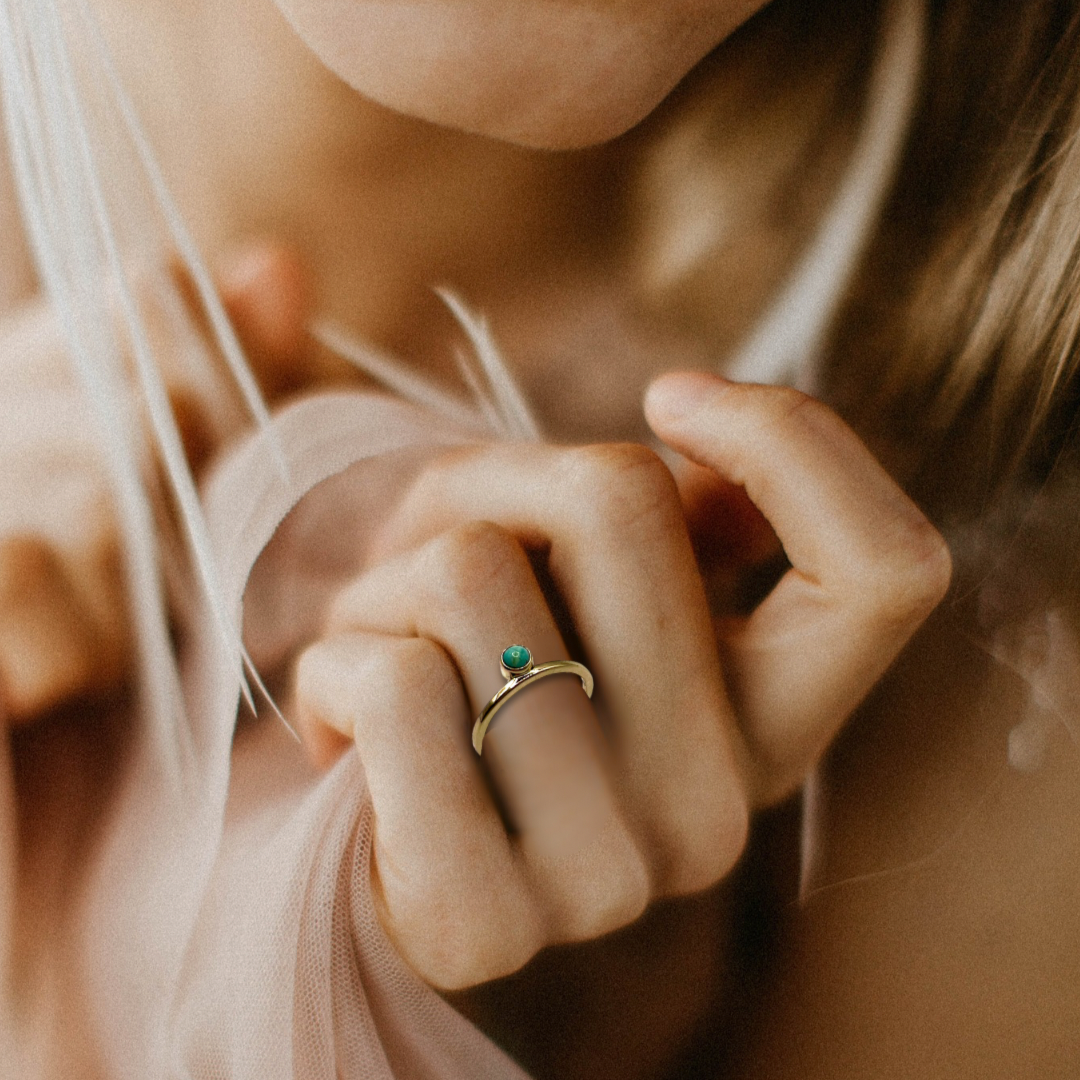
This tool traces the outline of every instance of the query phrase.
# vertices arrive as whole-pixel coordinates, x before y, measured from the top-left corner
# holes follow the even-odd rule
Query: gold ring
[[[512,697],[533,681],[552,675],[565,673],[574,674],[580,678],[584,690],[591,699],[593,693],[594,681],[592,674],[584,665],[573,661],[556,661],[535,665],[530,651],[523,646],[513,645],[503,651],[500,662],[500,670],[507,682],[490,700],[473,725],[472,743],[477,755],[482,754],[482,747],[485,735],[499,709]]]

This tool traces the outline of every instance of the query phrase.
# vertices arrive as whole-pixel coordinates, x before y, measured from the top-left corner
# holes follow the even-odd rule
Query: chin
[[[492,80],[490,67],[487,78],[452,87],[442,84],[438,95],[425,93],[415,81],[405,85],[377,85],[342,74],[360,93],[396,111],[443,126],[533,149],[554,151],[579,149],[605,143],[627,132],[653,111],[682,77],[683,71],[624,88],[604,74],[594,77],[587,68],[579,68],[572,78],[541,80],[528,74]]]
[[[664,0],[655,5],[614,2],[591,6],[530,0],[276,0],[293,27],[324,64],[363,95],[396,111],[441,125],[534,148],[557,150],[586,147],[615,138],[642,120],[702,57],[761,4],[759,0]]]

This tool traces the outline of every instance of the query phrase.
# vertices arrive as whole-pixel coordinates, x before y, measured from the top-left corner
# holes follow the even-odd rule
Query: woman
[[[1075,959],[1072,760],[1057,736],[1070,722],[1069,512],[1069,402],[1075,18],[1069,5],[935,5],[922,23],[917,6],[773,5],[717,49],[756,4],[329,6],[262,3],[133,7],[114,0],[100,14],[171,186],[220,273],[218,286],[269,396],[285,405],[275,426],[283,471],[261,441],[229,442],[243,424],[215,372],[192,374],[200,339],[149,261],[128,286],[116,270],[152,225],[138,188],[94,187],[74,110],[40,73],[64,61],[43,27],[8,4],[6,75],[29,55],[42,115],[72,138],[36,159],[29,112],[8,128],[31,236],[53,305],[12,316],[12,416],[33,418],[25,443],[64,453],[82,501],[40,487],[40,458],[12,505],[7,579],[37,601],[8,602],[3,670],[9,714],[21,721],[80,691],[117,685],[126,633],[110,547],[120,532],[144,697],[105,699],[21,730],[13,740],[22,870],[12,903],[13,1053],[45,1070],[92,1075],[513,1075],[513,1066],[416,978],[447,991],[498,980],[454,1001],[540,1073],[620,1076],[727,1069],[735,1075],[1064,1074],[1076,1059],[1068,976]],[[775,817],[733,880],[750,813],[790,794],[942,596],[951,560],[933,528],[835,414],[785,389],[735,387],[698,373],[651,380],[662,371],[748,365],[794,296],[797,334],[829,329],[829,346],[781,356],[841,411],[949,535],[962,572],[955,602],[924,626],[807,791],[804,906],[784,919],[774,955],[746,948],[747,930],[774,930],[759,909],[790,830]],[[113,290],[175,501],[157,500],[162,538],[183,519],[193,555],[167,558],[184,692],[171,678],[159,579],[120,421],[104,441],[112,508],[55,402],[72,400],[54,362],[59,321],[106,422],[124,374],[92,305]],[[482,357],[491,345],[468,311],[425,290],[445,282],[487,312],[547,433],[589,449],[499,443],[453,401],[451,307]],[[497,654],[520,635],[540,660],[578,657],[596,674],[597,711],[570,680],[544,680],[505,708],[478,763],[466,743],[467,723],[499,688]],[[230,728],[237,695],[234,613],[255,558],[296,503],[246,587],[246,642],[324,769],[308,771],[273,718]],[[349,351],[328,316],[411,361],[441,419],[359,389],[325,345]],[[164,365],[190,462],[213,459],[204,532],[148,357]],[[521,438],[535,429],[494,360],[488,427]],[[106,205],[118,224],[65,262],[61,224]],[[179,225],[169,222],[208,321],[231,344]],[[864,217],[876,237],[838,315],[842,295]],[[104,76],[82,89],[105,114],[130,118]],[[229,243],[268,232],[287,246],[249,249],[228,263]],[[804,304],[790,283],[822,281],[825,297]],[[877,214],[899,148],[902,167],[887,209]],[[137,158],[106,124],[98,146]],[[612,440],[649,441],[648,422],[668,458]],[[916,100],[907,54],[921,57],[925,88]],[[565,943],[507,981],[539,948]],[[84,31],[86,63],[104,64]]]

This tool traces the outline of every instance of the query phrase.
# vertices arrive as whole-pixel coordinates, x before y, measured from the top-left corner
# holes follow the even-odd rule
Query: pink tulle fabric
[[[524,1075],[512,1061],[412,973],[395,953],[373,914],[369,872],[373,819],[361,764],[350,751],[325,775],[314,772],[278,718],[244,719],[239,669],[222,649],[209,612],[200,611],[182,629],[180,651],[189,729],[164,745],[134,718],[122,756],[123,764],[66,880],[55,920],[41,924],[42,941],[14,943],[1,1048],[4,1078],[64,1075],[130,1080],[164,1077],[197,1080],[313,1080],[415,1078],[516,1080]],[[475,438],[412,406],[373,394],[337,393],[314,396],[289,406],[274,420],[290,469],[286,481],[260,435],[229,452],[203,491],[227,598],[239,617],[253,567],[281,524],[300,501],[301,526],[286,527],[268,552],[248,619],[255,656],[280,661],[316,630],[321,600],[354,560],[374,519],[379,486],[407,474],[409,455]],[[1,886],[11,892],[15,876],[15,795],[4,786]],[[365,469],[363,463],[399,460],[400,469]],[[20,956],[34,957],[32,975],[21,970]]]

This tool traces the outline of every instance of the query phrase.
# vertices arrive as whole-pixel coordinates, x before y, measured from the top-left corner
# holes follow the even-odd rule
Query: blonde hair
[[[900,174],[830,338],[821,391],[859,430],[893,470],[931,501],[947,502],[956,476],[980,457],[979,497],[1030,469],[1044,474],[1072,422],[1071,388],[1080,346],[1080,19],[1080,5],[1062,0],[935,0],[929,6],[923,88]],[[811,232],[850,153],[885,4],[835,1],[812,5],[776,0],[714,54],[647,126],[637,187],[631,191],[643,302],[725,354],[734,348]],[[954,472],[940,469],[941,449],[962,444]],[[696,251],[677,242],[698,220]],[[937,480],[925,475],[932,461]]]

